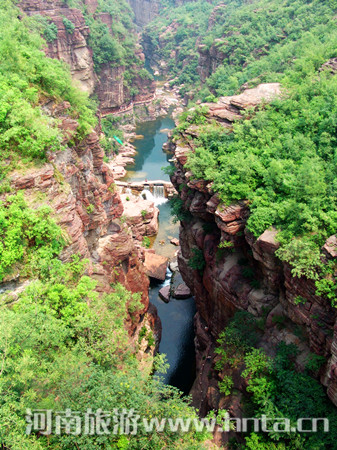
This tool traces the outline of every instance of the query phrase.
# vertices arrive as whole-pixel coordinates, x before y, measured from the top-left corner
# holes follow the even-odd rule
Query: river
[[[157,308],[162,324],[162,337],[159,349],[160,353],[165,353],[170,367],[167,373],[162,376],[164,382],[178,388],[187,395],[190,391],[195,377],[195,361],[193,319],[195,312],[195,303],[193,298],[182,300],[171,299],[168,304],[160,299],[158,293],[161,288],[170,283],[171,274],[168,270],[166,281],[162,283],[151,282],[149,294],[150,300]],[[169,165],[169,161],[172,156],[162,151],[162,147],[168,138],[168,130],[174,129],[175,123],[169,116],[152,121],[138,124],[135,133],[144,137],[136,140],[133,144],[136,148],[135,165],[127,167],[128,171],[125,180],[132,181],[159,180],[169,181],[169,176],[163,172],[162,168]],[[163,199],[157,199],[160,212],[159,219],[159,233],[152,241],[152,246],[158,254],[173,258],[177,249],[169,241],[172,237],[179,237],[179,225],[173,222],[168,202]]]

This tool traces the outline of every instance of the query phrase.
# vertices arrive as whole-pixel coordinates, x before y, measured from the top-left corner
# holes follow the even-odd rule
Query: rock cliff
[[[67,147],[67,143],[72,140],[78,125],[77,121],[69,117],[68,110],[70,106],[66,101],[59,105],[48,103],[44,108],[58,119],[65,138],[63,143],[67,149],[49,154],[47,163],[38,168],[26,169],[24,173],[16,171],[8,175],[12,191],[23,191],[26,199],[33,207],[43,203],[51,207],[56,221],[63,229],[67,238],[67,244],[61,255],[61,260],[66,262],[71,260],[72,255],[76,254],[89,260],[88,274],[98,282],[97,287],[98,292],[111,292],[113,283],[119,282],[132,292],[142,292],[142,308],[134,313],[128,320],[128,329],[131,337],[136,335],[140,328],[145,323],[155,329],[158,339],[160,331],[160,327],[155,309],[149,306],[148,288],[149,284],[143,265],[144,255],[133,239],[131,230],[121,219],[123,208],[120,196],[117,191],[112,172],[103,161],[104,151],[100,146],[96,132],[92,131],[83,142],[76,142]],[[6,291],[6,282],[10,286],[21,281],[15,274],[13,279],[7,279],[2,288]]]
[[[208,410],[223,407],[236,408],[234,416],[240,417],[240,402],[237,397],[230,402],[219,392],[217,380],[218,375],[214,369],[214,341],[237,310],[246,310],[264,322],[264,334],[261,344],[271,356],[277,343],[283,341],[296,343],[300,350],[296,364],[301,370],[306,355],[311,352],[324,357],[326,362],[317,375],[323,385],[327,387],[327,393],[333,403],[337,405],[337,314],[330,301],[316,295],[314,282],[304,277],[298,278],[294,277],[288,264],[281,262],[274,254],[279,245],[275,238],[277,230],[269,229],[256,239],[245,227],[250,209],[245,201],[225,206],[212,189],[212,183],[194,179],[185,167],[188,154],[194,150],[192,137],[198,136],[198,128],[193,125],[181,134],[175,145],[175,173],[172,177],[172,182],[179,190],[180,198],[190,217],[181,221],[180,236],[181,250],[178,257],[179,267],[184,280],[195,296],[198,311],[195,321],[196,330],[197,378],[192,392],[195,405],[205,414]],[[218,104],[209,104],[208,119],[215,119],[225,127],[230,128],[234,120],[238,119],[245,109],[255,107],[263,100],[269,100],[280,93],[280,86],[275,83],[262,85],[254,89],[250,89],[237,96],[221,98]],[[323,248],[324,257],[328,259],[336,258],[336,237],[332,235]],[[198,254],[203,262],[201,270],[191,268],[190,261]]]
[[[69,65],[73,80],[78,82],[79,87],[90,94],[92,94],[98,81],[94,71],[94,67],[92,57],[92,53],[86,42],[90,32],[89,27],[85,24],[85,20],[81,10],[74,8],[69,8],[65,2],[61,0],[46,1],[34,0],[24,0],[20,2],[20,7],[27,15],[34,15],[38,14],[42,16],[47,17],[55,24],[58,30],[56,39],[48,43],[48,47],[45,49],[47,56],[65,61]],[[71,21],[75,27],[72,33],[67,32],[63,20],[64,17]],[[94,1],[90,4],[95,7]]]
[[[85,10],[108,26],[111,32],[111,26],[113,22],[112,16],[107,13],[95,13],[98,5],[96,0],[86,0],[80,3],[82,9],[69,7],[63,0],[22,0],[19,4],[20,8],[28,15],[41,15],[57,26],[57,34],[56,38],[47,43],[46,53],[49,57],[63,60],[69,65],[72,77],[81,89],[91,94],[95,93],[100,103],[100,109],[103,114],[123,110],[134,103],[146,103],[154,99],[155,84],[152,80],[139,76],[139,66],[126,67],[122,65],[113,66],[109,63],[102,64],[99,75],[95,74],[92,50],[88,43],[90,29],[87,25],[82,10]],[[131,69],[135,69],[135,75],[130,86],[125,80],[125,72]],[[145,58],[139,45],[135,50],[135,56],[141,65]],[[72,32],[66,29],[65,18],[75,26]]]
[[[134,11],[136,24],[141,27],[145,25],[151,21],[158,13],[160,5],[160,2],[157,0],[128,0],[128,2]]]

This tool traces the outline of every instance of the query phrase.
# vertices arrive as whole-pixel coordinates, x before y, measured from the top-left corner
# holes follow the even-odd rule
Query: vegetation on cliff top
[[[336,131],[337,78],[326,71],[317,75],[318,64],[324,61],[317,51],[317,64],[305,58],[297,63],[297,71],[290,71],[283,84],[288,87],[282,98],[274,101],[248,119],[235,123],[232,131],[225,131],[220,124],[200,124],[205,117],[203,112],[199,112],[199,118],[192,118],[198,115],[198,109],[191,115],[185,114],[186,120],[199,123],[199,135],[194,141],[195,152],[190,153],[187,166],[196,178],[212,181],[214,191],[219,193],[225,205],[244,199],[249,199],[250,215],[247,225],[257,238],[266,229],[274,225],[279,231],[277,239],[282,243],[277,255],[292,264],[294,276],[304,276],[315,279],[320,278],[319,272],[330,273],[332,268],[320,262],[320,248],[328,237],[335,233],[337,225],[336,200],[337,196],[335,175],[337,168],[335,159]],[[186,129],[187,124],[181,121],[180,130]]]
[[[200,448],[204,433],[147,432],[141,423],[137,435],[105,434],[58,434],[44,435],[45,427],[26,435],[26,419],[27,409],[63,411],[70,409],[83,418],[88,409],[110,411],[133,410],[149,421],[154,417],[186,417],[197,418],[196,413],[176,389],[164,385],[141,368],[137,356],[139,342],[131,343],[127,328],[144,309],[140,294],[132,294],[119,284],[113,285],[110,294],[97,293],[97,281],[88,276],[89,262],[74,254],[71,262],[65,263],[58,258],[68,238],[53,218],[51,209],[44,206],[34,209],[25,198],[23,193],[12,193],[8,173],[19,166],[23,174],[28,165],[43,162],[48,152],[62,150],[64,137],[53,112],[67,101],[66,114],[79,122],[79,128],[70,145],[75,145],[91,130],[95,120],[87,97],[72,86],[70,75],[63,63],[47,58],[42,50],[44,42],[40,36],[44,23],[38,18],[25,18],[9,0],[0,5],[0,195],[0,282],[14,281],[26,281],[13,296],[11,283],[1,285],[0,325],[0,442],[2,447],[14,450],[57,448],[61,449],[126,448]],[[111,416],[112,432],[115,424]]]
[[[301,0],[255,0],[251,2],[236,0],[224,3],[220,0],[214,0],[206,3],[202,1],[188,2],[178,7],[168,6],[155,21],[150,23],[144,33],[144,37],[155,60],[162,60],[167,63],[166,70],[177,86],[183,85],[182,94],[191,91],[203,100],[214,96],[234,94],[241,85],[247,82],[254,84],[280,80],[284,72],[309,44],[308,40],[313,38],[333,48],[333,44],[328,42],[330,35],[335,33],[335,15],[336,5],[334,1],[324,2],[320,0],[307,1]],[[204,85],[200,85],[200,71],[203,71],[207,79]],[[200,55],[204,56],[202,63],[204,67],[197,67]],[[311,56],[315,59],[314,50]],[[171,54],[176,51],[176,57]]]
[[[51,116],[48,106],[60,104],[65,100],[71,104],[66,114],[78,121],[79,125],[75,139],[82,139],[92,128],[95,123],[95,118],[87,96],[73,87],[69,71],[64,63],[46,57],[42,49],[44,42],[40,35],[42,30],[40,20],[33,18],[19,17],[19,10],[12,6],[12,2],[8,0],[0,7],[0,58],[1,62],[0,79],[0,95],[1,99],[0,110],[0,181],[20,160],[23,164],[32,159],[45,159],[47,151],[54,151],[62,148],[63,134],[59,127],[58,119]]]

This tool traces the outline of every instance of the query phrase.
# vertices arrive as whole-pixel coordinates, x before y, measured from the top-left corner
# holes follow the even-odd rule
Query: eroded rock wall
[[[109,64],[103,64],[99,73],[95,73],[92,50],[87,42],[90,34],[90,28],[86,25],[84,16],[81,10],[76,8],[71,8],[62,0],[22,0],[19,4],[20,8],[28,15],[40,15],[48,18],[57,28],[57,38],[47,43],[46,53],[49,57],[59,59],[66,62],[69,66],[72,77],[80,89],[91,94],[95,93],[100,103],[100,109],[103,114],[113,112],[122,111],[134,103],[146,103],[153,100],[155,92],[155,82],[136,74],[130,87],[125,81],[124,76],[127,69],[135,69],[135,73],[139,73],[140,66],[131,67],[119,66],[113,66]],[[91,14],[95,15],[98,4],[96,0],[84,0],[83,7]],[[113,17],[106,13],[101,13],[96,16],[111,28]],[[140,62],[146,59],[139,45],[135,50],[135,54]],[[67,31],[63,19],[69,19],[75,27],[72,33]],[[131,89],[137,93],[131,95]]]
[[[290,265],[280,261],[275,254],[279,244],[275,239],[276,230],[267,230],[256,239],[245,227],[250,209],[245,201],[225,207],[212,190],[212,184],[201,180],[194,180],[186,168],[187,156],[193,149],[192,135],[197,137],[197,130],[191,126],[176,144],[175,153],[176,172],[171,179],[179,193],[185,209],[190,212],[190,219],[181,221],[180,234],[181,251],[178,257],[179,268],[184,280],[195,296],[198,312],[196,319],[197,378],[192,391],[195,405],[205,414],[209,409],[224,407],[224,398],[217,387],[216,376],[214,369],[214,344],[217,337],[237,310],[245,310],[264,321],[264,334],[262,345],[270,355],[274,353],[276,344],[282,340],[295,343],[301,350],[297,363],[299,369],[303,368],[305,357],[311,352],[325,357],[326,363],[317,375],[323,385],[327,387],[327,395],[337,406],[337,315],[329,300],[316,295],[314,281],[303,277],[299,278],[292,276]],[[277,84],[259,86],[236,96],[222,98],[217,105],[210,105],[209,118],[218,120],[226,128],[248,107],[255,107],[262,100],[281,93]],[[336,258],[336,238],[332,236],[324,247],[326,258]],[[197,254],[201,255],[205,265],[202,270],[192,269],[190,263]],[[220,242],[228,242],[226,248],[219,246]],[[239,402],[237,398],[234,402],[239,408]],[[282,330],[277,326],[282,322]]]
[[[135,15],[135,21],[138,26],[142,27],[149,23],[158,13],[160,5],[160,1],[156,0],[127,0],[133,10]]]
[[[89,260],[88,275],[97,280],[97,292],[111,292],[113,283],[119,282],[132,292],[142,292],[142,308],[135,312],[128,320],[128,328],[131,338],[146,321],[159,334],[160,330],[155,309],[149,307],[148,287],[149,281],[143,266],[144,255],[140,245],[133,240],[131,230],[120,218],[123,213],[123,206],[111,171],[103,161],[104,151],[100,146],[98,136],[94,131],[81,143],[75,141],[75,145],[67,146],[67,142],[72,139],[78,126],[76,120],[71,119],[68,114],[69,104],[65,102],[61,105],[44,105],[59,121],[65,137],[64,144],[66,149],[48,154],[48,162],[41,167],[28,169],[23,172],[14,172],[8,177],[13,191],[23,190],[26,199],[33,208],[45,204],[49,205],[57,222],[63,229],[67,240],[67,244],[61,255],[61,260],[66,262],[71,260],[72,255],[76,254]],[[22,281],[15,272],[11,279],[4,280],[8,283]]]
[[[81,89],[91,94],[93,93],[97,82],[98,81],[94,71],[94,67],[91,50],[88,46],[87,41],[90,32],[89,28],[85,23],[84,17],[81,11],[75,8],[69,8],[65,2],[61,0],[22,0],[19,4],[20,8],[28,15],[34,15],[38,14],[42,16],[47,17],[57,26],[58,32],[57,38],[51,42],[48,42],[48,46],[46,49],[46,53],[49,57],[65,61],[69,66],[73,78]],[[73,33],[67,32],[63,22],[63,18],[70,20],[75,26]]]

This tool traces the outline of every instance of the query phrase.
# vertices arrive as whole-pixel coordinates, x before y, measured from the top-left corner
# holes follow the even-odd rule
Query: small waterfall
[[[154,198],[158,199],[161,198],[165,198],[164,186],[162,185],[154,185],[153,192],[153,194]]]
[[[154,206],[158,206],[167,202],[167,198],[165,198],[164,187],[165,186],[160,185],[158,186],[154,186],[153,193],[151,193],[149,186],[144,186],[144,188],[140,195],[145,199],[151,201],[156,205]]]
[[[125,191],[125,193],[129,195],[130,194],[132,194],[132,192],[131,188],[126,188]]]

